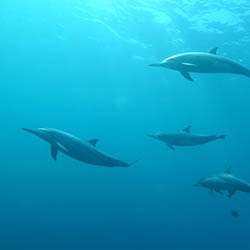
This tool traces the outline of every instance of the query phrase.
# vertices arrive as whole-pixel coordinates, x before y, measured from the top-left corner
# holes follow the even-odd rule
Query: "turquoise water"
[[[188,51],[209,51],[212,47],[219,46],[218,54],[231,58],[250,68],[249,2],[245,0],[230,1],[174,0],[40,0],[2,0],[0,4],[1,49],[0,64],[1,97],[0,122],[1,141],[0,148],[0,249],[7,249],[137,249],[250,249],[249,231],[250,227],[250,194],[239,193],[231,199],[192,186],[202,177],[222,172],[230,165],[236,175],[250,181],[249,148],[250,108],[249,104],[250,88],[249,78],[235,75],[206,75],[192,74],[196,82],[190,83],[175,71],[147,67],[151,63],[157,62],[170,55]],[[129,162],[139,159],[138,163],[130,168],[103,168],[86,165],[60,153],[56,162],[52,160],[47,144],[23,132],[21,127],[49,127],[61,129],[84,139],[100,138],[99,149]],[[195,133],[214,134],[228,134],[226,140],[192,148],[179,148],[175,151],[147,137],[149,133],[178,131],[191,124]],[[239,211],[240,218],[233,218],[229,212],[233,209]]]

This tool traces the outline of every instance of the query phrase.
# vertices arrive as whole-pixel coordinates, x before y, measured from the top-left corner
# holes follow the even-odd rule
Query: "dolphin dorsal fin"
[[[190,126],[185,127],[182,131],[186,133],[191,133],[191,130],[192,126],[188,125]]]
[[[233,173],[232,172],[232,167],[230,165],[224,172],[224,173],[229,174]]]
[[[56,161],[57,159],[58,149],[56,144],[51,144],[51,154],[52,158]]]
[[[96,146],[99,141],[99,139],[90,139],[92,140],[88,140],[88,144],[89,142],[92,146],[96,147]]]
[[[218,47],[216,47],[212,48],[209,52],[209,53],[214,54],[216,55],[217,53]]]

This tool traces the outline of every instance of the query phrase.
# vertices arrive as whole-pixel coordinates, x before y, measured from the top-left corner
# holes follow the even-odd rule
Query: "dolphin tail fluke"
[[[248,68],[244,73],[244,75],[250,78],[250,70]]]
[[[225,140],[227,135],[222,135],[218,136],[218,140],[219,139]]]
[[[129,168],[130,167],[134,165],[139,162],[139,160],[135,160],[137,161],[134,161],[128,164]]]

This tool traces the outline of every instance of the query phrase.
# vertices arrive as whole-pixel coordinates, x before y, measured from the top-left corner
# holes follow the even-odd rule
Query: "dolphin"
[[[177,71],[181,73],[183,77],[190,81],[194,81],[190,74],[191,73],[225,73],[238,74],[250,77],[250,70],[238,63],[230,59],[217,55],[218,48],[216,47],[207,52],[191,52],[183,53],[168,57],[159,63],[150,64],[149,66],[157,67],[161,67],[171,69]]]
[[[186,146],[195,146],[208,143],[212,141],[218,140],[221,139],[225,140],[226,135],[202,135],[192,134],[191,131],[191,126],[184,128],[181,132],[177,133],[171,134],[160,133],[155,135],[149,134],[147,135],[150,137],[162,142],[166,144],[170,149],[175,150],[175,146],[185,147]]]
[[[250,193],[250,183],[247,182],[239,178],[235,177],[232,173],[231,168],[228,168],[227,170],[220,174],[215,175],[210,177],[201,179],[199,182],[194,185],[194,186],[206,188],[212,191],[216,191],[218,193],[223,194],[223,191],[226,191],[228,193],[228,197],[230,198],[238,191],[244,192],[246,193]]]
[[[47,128],[43,128],[33,129],[23,128],[23,130],[37,136],[43,140],[49,143],[51,148],[51,155],[54,160],[58,160],[57,159],[58,152],[64,153],[66,155],[72,158],[85,163],[93,165],[111,167],[127,167],[131,166],[137,162],[128,163],[115,158],[104,153],[96,149],[96,145],[99,140],[97,139],[93,139],[88,141],[84,141],[68,133],[55,129]]]
[[[231,210],[231,213],[232,217],[237,218],[240,216],[239,212],[235,210]]]

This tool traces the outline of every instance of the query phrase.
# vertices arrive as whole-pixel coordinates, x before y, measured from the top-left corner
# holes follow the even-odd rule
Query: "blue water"
[[[1,0],[0,7],[1,50],[0,55],[1,106],[0,111],[0,249],[87,249],[151,250],[176,249],[250,249],[250,199],[249,194],[239,193],[231,199],[192,186],[202,177],[222,172],[230,165],[237,176],[250,180],[249,148],[250,130],[250,83],[248,77],[232,75],[193,75],[195,82],[191,84],[176,72],[146,66],[167,56],[186,51],[206,51],[215,46],[219,47],[218,53],[250,67],[249,2],[244,0],[231,1],[181,0],[36,0]],[[84,139],[100,138],[99,149],[129,162],[139,159],[139,163],[130,168],[103,168],[86,165],[60,153],[56,162],[52,160],[47,144],[21,131],[22,127],[49,127],[61,129]],[[194,132],[208,134],[221,133],[229,135],[225,141],[220,141],[194,148],[180,148],[174,151],[147,137],[147,133],[166,132],[175,132],[191,124]],[[229,214],[232,209],[239,211],[240,216],[237,220]]]

